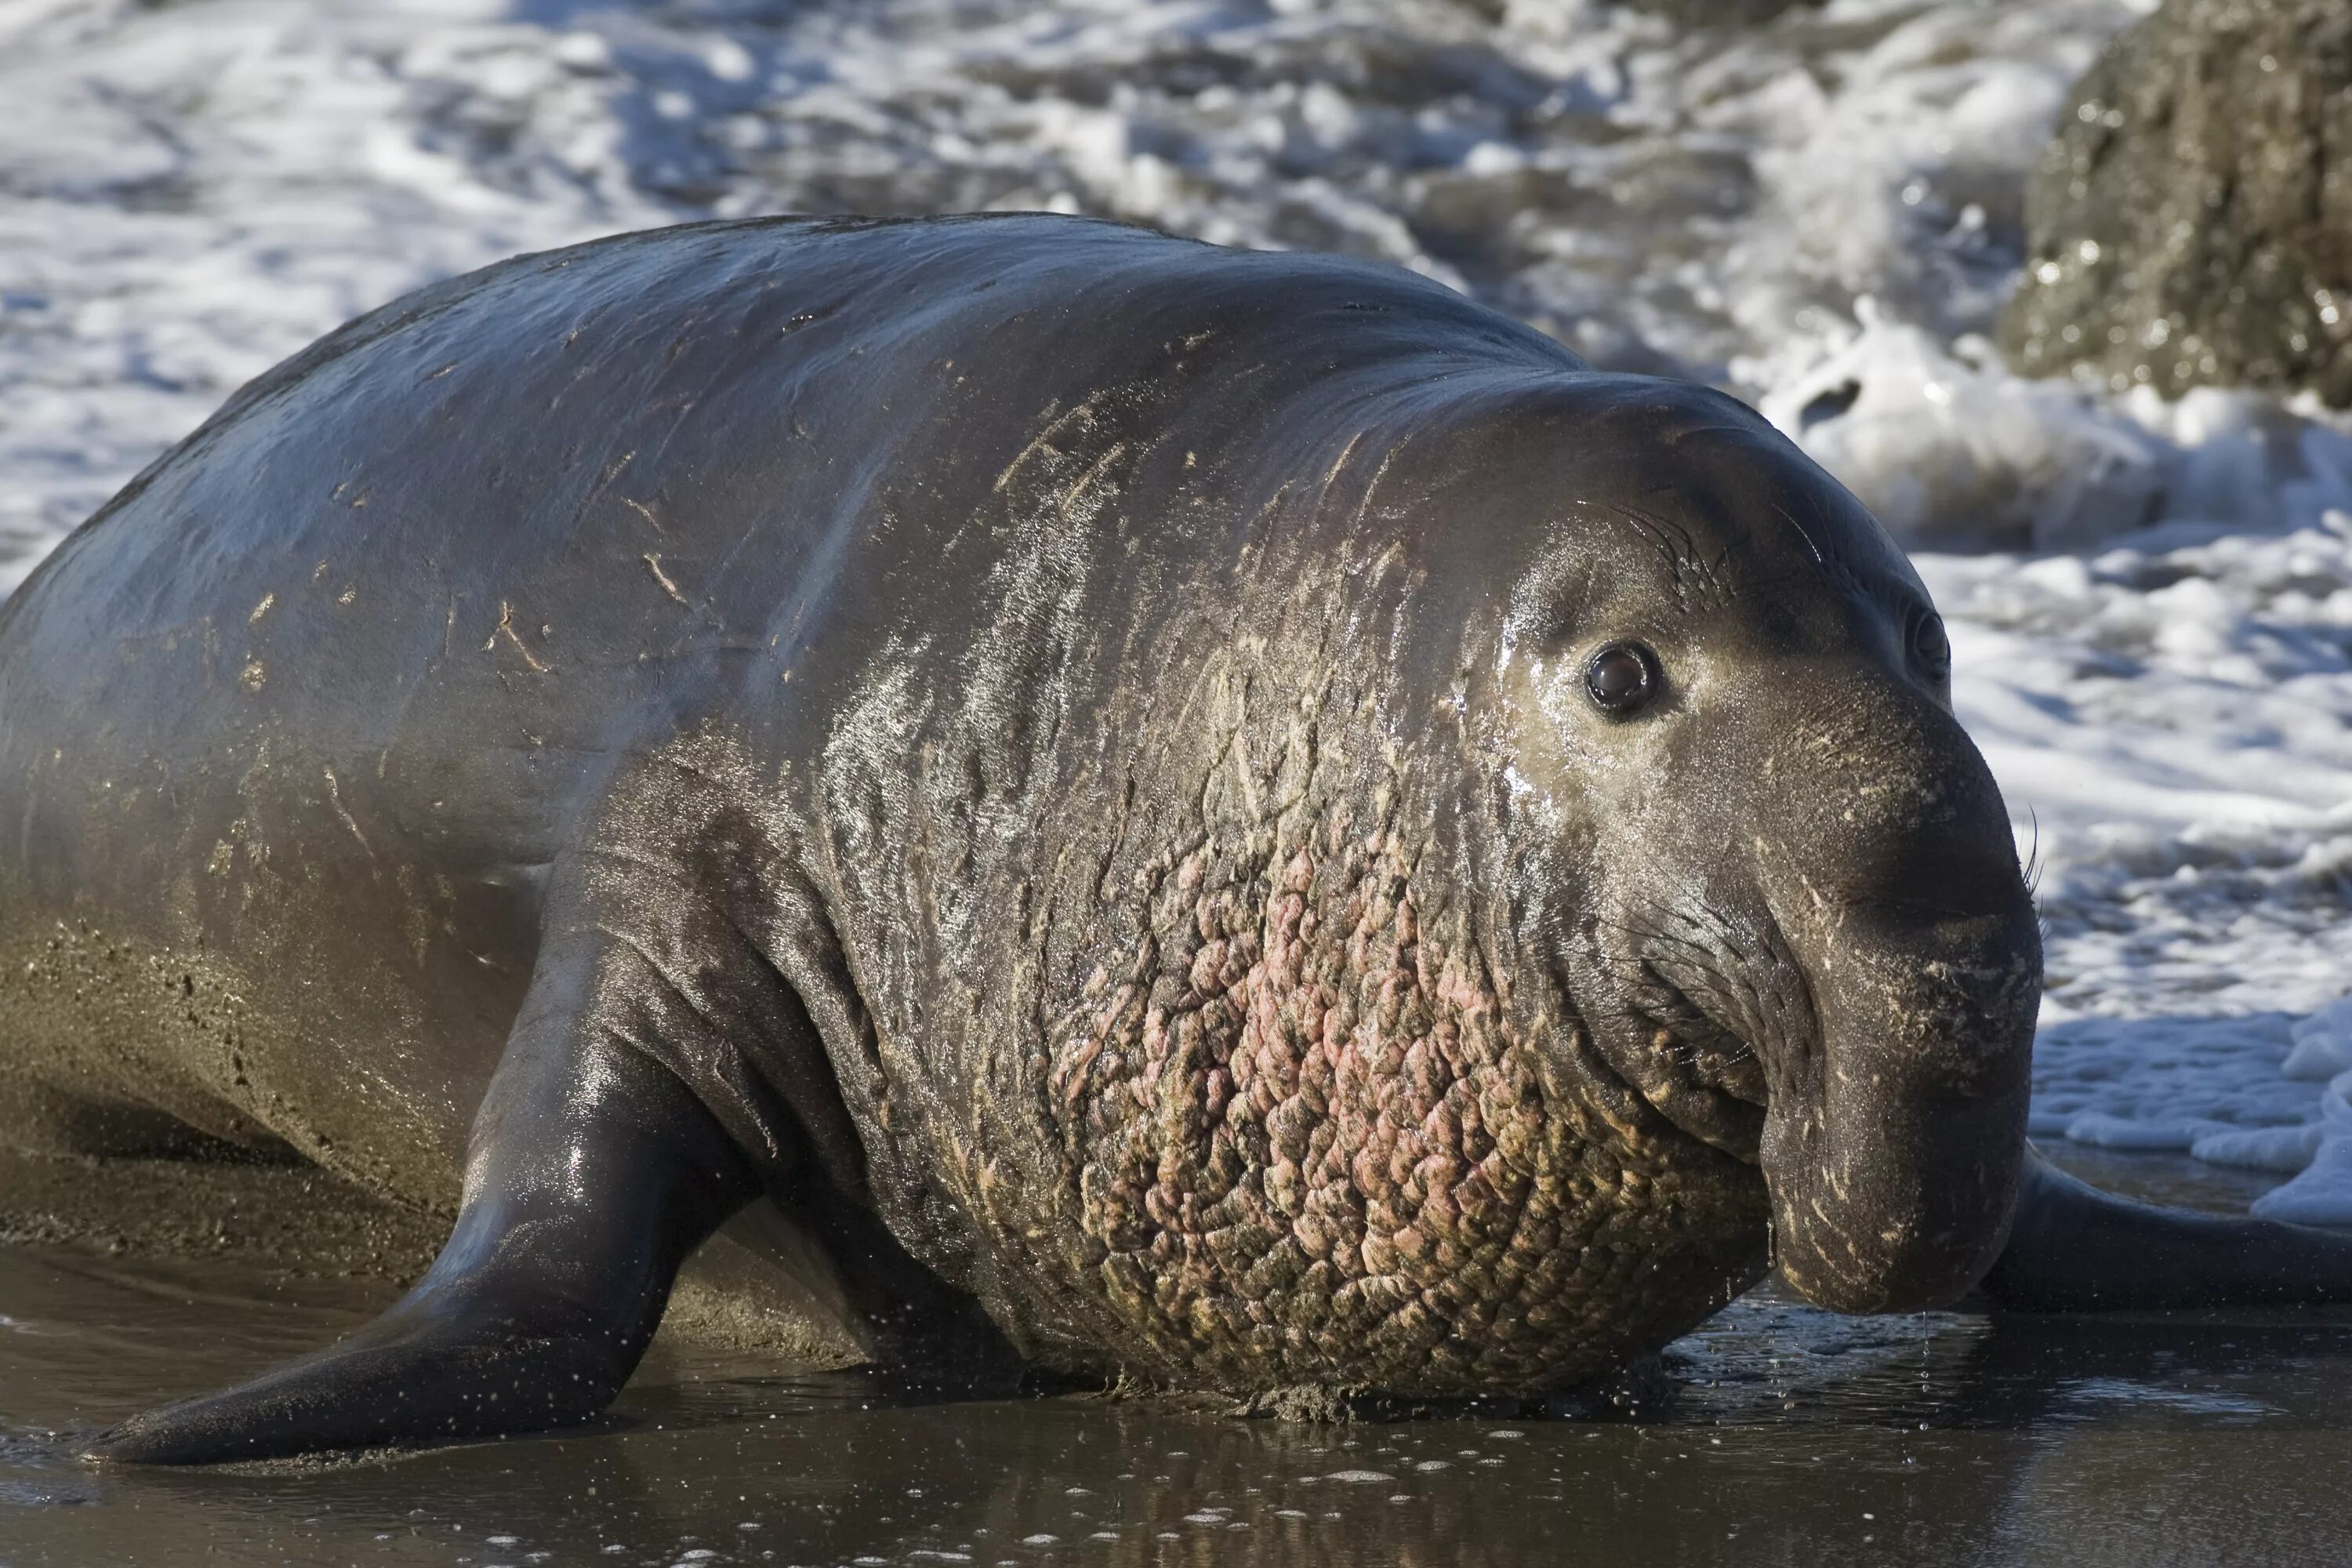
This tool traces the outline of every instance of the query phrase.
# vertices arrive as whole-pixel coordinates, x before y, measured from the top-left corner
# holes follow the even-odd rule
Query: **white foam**
[[[2326,1081],[2352,1069],[2352,995],[2316,1011],[2295,1024],[2289,1032],[2293,1046],[2282,1068],[2283,1076],[2294,1080]]]
[[[2322,1098],[2318,1141],[2307,1166],[2293,1180],[2253,1202],[2252,1212],[2259,1217],[2312,1225],[2352,1226],[2352,1071],[2333,1079]]]

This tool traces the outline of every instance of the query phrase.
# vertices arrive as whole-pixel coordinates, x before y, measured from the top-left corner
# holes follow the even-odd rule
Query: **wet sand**
[[[353,1251],[350,1277],[290,1275],[230,1230],[201,1261],[107,1249],[106,1237],[0,1246],[0,1564],[494,1563],[1833,1563],[2166,1564],[2351,1561],[2352,1311],[1998,1321],[1960,1313],[1841,1320],[1762,1290],[1685,1341],[1609,1400],[1419,1420],[1318,1426],[1239,1419],[1169,1402],[1074,1396],[957,1403],[909,1397],[868,1376],[816,1373],[665,1339],[605,1423],[593,1430],[319,1465],[184,1471],[94,1468],[74,1458],[75,1440],[163,1396],[221,1384],[352,1328],[397,1292]],[[2242,1207],[2247,1196],[2183,1158],[2109,1155],[2072,1162],[2105,1184],[2218,1208]]]

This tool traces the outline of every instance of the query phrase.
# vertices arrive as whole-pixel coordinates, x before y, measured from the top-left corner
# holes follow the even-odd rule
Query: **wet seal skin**
[[[556,1426],[601,1410],[635,1365],[685,1258],[731,1215],[810,1321],[864,1358],[957,1363],[1002,1352],[1052,1373],[1325,1411],[1362,1391],[1433,1399],[1559,1389],[1661,1346],[1775,1268],[1815,1303],[1895,1311],[1986,1290],[2013,1307],[2117,1305],[2352,1294],[2352,1247],[2332,1237],[2125,1206],[2042,1170],[2022,1140],[2040,963],[2037,925],[1994,782],[1950,714],[1943,628],[1906,562],[1859,504],[1746,406],[1692,384],[1593,373],[1553,342],[1423,279],[1360,261],[1231,251],[1094,221],[1024,216],[695,225],[522,258],[422,291],[348,326],[250,385],[68,540],[0,614],[0,1132],[35,1152],[298,1161],[455,1225],[423,1280],[365,1331],[241,1387],[156,1410],[91,1444],[121,1460],[233,1460]]]

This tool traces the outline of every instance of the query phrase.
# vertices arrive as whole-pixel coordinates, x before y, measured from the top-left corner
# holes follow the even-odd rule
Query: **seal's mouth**
[[[1620,1016],[1602,1053],[1630,1088],[1675,1128],[1748,1163],[1759,1163],[1769,1095],[1767,1053],[1793,1031],[1811,1038],[1811,1011],[1803,981],[1776,933],[1714,913],[1654,910],[1610,932],[1595,932],[1603,965],[1614,975]]]
[[[1648,1031],[1647,1055],[1655,1065],[1635,1089],[1658,1111],[1685,1131],[1750,1164],[1759,1161],[1768,1095],[1763,1065],[1751,1043],[1706,1012],[1668,978],[1652,973],[1653,984],[1634,1011]]]
[[[1647,1026],[1647,1079],[1677,1090],[1651,1101],[1678,1125],[1748,1163],[1758,1163],[1778,1065],[1818,1056],[1822,1039],[1820,1016],[1807,974],[1769,911],[1722,900],[1695,899],[1680,907],[1651,905],[1624,925],[1625,949],[1616,956],[1628,1005]]]

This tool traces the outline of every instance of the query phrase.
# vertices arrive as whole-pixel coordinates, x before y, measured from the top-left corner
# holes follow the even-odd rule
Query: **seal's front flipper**
[[[620,1390],[658,1324],[674,1275],[688,1251],[761,1188],[751,1166],[700,1101],[668,1070],[586,1019],[585,985],[552,983],[541,973],[475,1124],[463,1205],[454,1231],[429,1272],[404,1299],[353,1338],[228,1391],[158,1409],[102,1435],[89,1450],[97,1458],[154,1463],[215,1462],[541,1429],[578,1422],[599,1412]]]
[[[2099,1191],[2059,1170],[2031,1147],[2011,1237],[1980,1287],[1995,1306],[2031,1312],[2352,1301],[2352,1236],[2267,1221],[2209,1215],[2139,1204]]]

